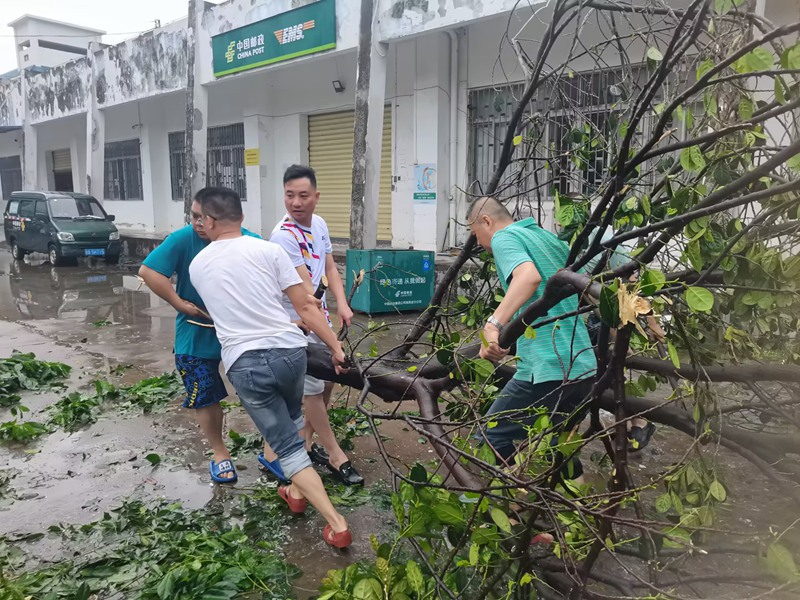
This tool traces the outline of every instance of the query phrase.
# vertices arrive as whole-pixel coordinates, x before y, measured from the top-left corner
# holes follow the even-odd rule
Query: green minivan
[[[119,261],[121,249],[119,232],[113,223],[114,216],[107,214],[96,198],[84,194],[68,192],[36,192],[18,191],[12,193],[4,213],[4,228],[6,240],[11,247],[13,257],[20,260],[29,252],[47,253],[52,265],[56,266],[64,263],[66,259],[74,259],[85,256],[104,257],[107,263],[115,264]]]

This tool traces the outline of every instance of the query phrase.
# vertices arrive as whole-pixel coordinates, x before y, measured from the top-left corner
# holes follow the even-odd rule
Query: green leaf
[[[505,512],[495,506],[490,509],[490,514],[492,519],[500,530],[506,533],[511,533],[511,526],[510,521],[508,517]]]
[[[701,150],[698,146],[692,146],[681,151],[680,158],[681,165],[686,171],[693,172],[698,172],[706,167],[706,162]]]
[[[780,581],[788,583],[800,579],[800,575],[792,553],[784,546],[776,542],[770,545],[767,550],[766,557],[766,565],[769,572]]]
[[[703,267],[703,263],[699,239],[698,238],[702,236],[702,232],[686,245],[685,254],[691,265],[697,272],[701,271]]]
[[[797,44],[792,47],[785,50],[781,57],[781,67],[785,69],[800,69],[800,44]]]
[[[536,338],[537,333],[535,329],[531,326],[527,326],[525,331],[524,334],[525,339],[532,340]]]
[[[709,489],[708,494],[715,499],[720,502],[724,502],[727,498],[727,494],[725,489],[719,481],[715,480],[710,486]]]
[[[462,525],[465,521],[463,514],[460,508],[449,503],[444,503],[442,504],[438,504],[433,507],[433,511],[438,520],[447,525]]]
[[[668,355],[671,361],[676,369],[680,368],[680,361],[677,349],[671,341],[667,339],[667,345]]]
[[[660,270],[646,269],[642,277],[641,294],[645,296],[650,296],[661,290],[666,282],[666,277]]]
[[[352,596],[353,600],[383,600],[383,592],[381,584],[377,579],[371,578],[367,579],[362,579],[357,582],[353,589]]]
[[[410,366],[412,367],[408,367],[407,371],[411,373],[416,372],[417,370],[417,366]]]
[[[743,121],[749,121],[752,117],[755,109],[753,101],[749,98],[745,97],[741,97],[738,110],[740,119]]]
[[[161,461],[161,456],[155,453],[151,453],[144,457],[150,464],[154,466],[159,464]]]
[[[782,77],[779,76],[775,78],[774,87],[774,91],[776,99],[779,105],[785,104],[786,100],[786,94],[787,90],[785,85],[783,82]]]
[[[471,535],[471,540],[476,544],[481,545],[485,545],[489,543],[500,541],[501,537],[497,530],[494,526],[485,526],[474,529]]]
[[[688,305],[693,311],[700,312],[708,312],[714,307],[714,295],[708,290],[701,287],[692,286],[687,289],[684,295],[684,298]]]
[[[663,61],[663,55],[658,48],[650,47],[647,51],[646,55],[648,59],[657,62]]]
[[[421,594],[424,590],[424,579],[422,571],[415,561],[409,560],[406,565],[406,578],[412,589],[417,594]]]
[[[471,544],[469,552],[469,562],[471,566],[476,566],[478,562],[480,549],[477,544]]]
[[[617,295],[617,283],[612,285],[603,287],[600,293],[599,311],[601,319],[605,325],[611,328],[617,327],[619,320],[619,303]]]
[[[672,508],[672,503],[671,498],[669,494],[663,494],[657,498],[655,503],[655,507],[658,512],[663,514],[668,512]]]
[[[710,71],[714,68],[714,64],[711,59],[706,59],[698,66],[696,76],[699,81],[703,77]]]
[[[566,204],[561,206],[556,212],[555,218],[563,227],[567,227],[574,221],[575,213],[575,206],[572,204]]]
[[[402,525],[404,521],[405,515],[405,508],[402,499],[399,494],[393,493],[391,496],[391,501],[392,507],[399,525]]]
[[[745,73],[769,70],[772,68],[775,61],[775,57],[770,51],[763,47],[759,47],[741,57],[733,66],[740,73]]]
[[[472,363],[473,370],[478,377],[483,381],[489,379],[493,375],[495,368],[493,364],[489,361],[485,359],[474,359]]]
[[[723,15],[730,11],[733,7],[733,0],[715,0],[714,9],[718,14]]]
[[[166,600],[171,597],[174,586],[174,570],[172,570],[163,577],[156,588],[156,592],[161,600]]]
[[[800,154],[798,154],[793,157],[786,162],[787,166],[791,169],[795,171],[800,171]]]

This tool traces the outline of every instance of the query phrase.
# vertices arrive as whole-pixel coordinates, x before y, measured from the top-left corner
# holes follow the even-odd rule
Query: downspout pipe
[[[459,58],[458,48],[459,44],[459,36],[455,30],[447,30],[450,40],[450,74],[449,97],[450,102],[449,149],[449,176],[448,180],[450,192],[449,197],[449,212],[448,243],[450,248],[455,247],[457,239],[456,232],[457,215],[456,206],[457,174],[458,170],[457,161],[458,137],[457,133],[458,125],[458,92]]]

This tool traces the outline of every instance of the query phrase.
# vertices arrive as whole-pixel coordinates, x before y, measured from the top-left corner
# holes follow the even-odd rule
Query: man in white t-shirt
[[[339,318],[345,324],[350,325],[353,313],[348,304],[343,282],[333,258],[329,231],[325,220],[314,212],[320,198],[314,170],[307,166],[292,165],[284,173],[284,198],[287,214],[275,227],[270,237],[271,241],[281,246],[287,253],[299,275],[308,286],[312,294],[317,290],[324,274],[327,279],[327,284],[335,299]],[[362,485],[365,481],[356,470],[336,440],[329,421],[327,410],[334,385],[306,375],[304,389],[305,426],[302,433],[312,461],[328,468],[338,480],[347,485]],[[293,309],[289,298],[284,295],[283,304],[291,318],[296,321],[301,319]],[[268,469],[271,465],[269,449],[265,447],[265,459],[259,459]],[[312,442],[315,431],[322,444],[322,448]],[[322,343],[318,337],[311,333],[310,343]],[[322,298],[324,314],[329,317],[324,294]]]
[[[340,343],[285,252],[275,243],[242,235],[241,228],[243,217],[241,202],[235,191],[225,188],[207,188],[198,193],[204,229],[211,243],[196,256],[189,267],[190,278],[212,318],[221,347],[222,360],[228,377],[235,388],[243,406],[279,458],[284,475],[292,484],[279,488],[279,495],[295,513],[304,513],[308,499],[328,522],[322,536],[328,544],[342,549],[352,542],[346,519],[332,506],[319,476],[314,469],[298,430],[302,422],[303,379],[306,371],[306,337],[291,320],[282,303],[284,293],[302,320],[331,350],[334,367],[339,370],[346,360]]]

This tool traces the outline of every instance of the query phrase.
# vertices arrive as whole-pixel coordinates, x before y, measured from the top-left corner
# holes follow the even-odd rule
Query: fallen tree
[[[800,347],[797,336],[799,311],[800,147],[796,117],[800,102],[800,23],[774,24],[743,0],[693,0],[679,10],[657,2],[639,4],[557,0],[533,14],[518,7],[505,38],[526,74],[491,181],[475,182],[467,194],[497,196],[522,214],[552,198],[561,236],[572,248],[565,268],[547,281],[543,296],[526,307],[502,332],[504,347],[558,317],[549,311],[565,297],[580,296],[582,313],[596,311],[601,320],[597,343],[598,373],[589,406],[590,420],[579,437],[554,429],[541,417],[512,464],[503,465],[474,438],[493,424],[484,409],[513,372],[513,364],[496,366],[477,357],[479,329],[500,298],[492,261],[470,238],[436,287],[432,302],[398,347],[382,355],[364,357],[361,340],[349,335],[353,369],[337,376],[324,350],[309,349],[309,373],[362,391],[358,408],[367,415],[395,482],[394,508],[401,534],[418,552],[427,576],[420,582],[416,566],[398,564],[395,547],[377,547],[377,564],[349,577],[332,575],[323,590],[335,598],[379,587],[382,595],[360,597],[557,598],[732,596],[759,597],[797,594],[800,577],[794,558],[799,548],[792,516],[775,514],[769,528],[734,533],[720,525],[720,511],[743,486],[760,485],[774,498],[800,499]],[[640,415],[685,438],[668,466],[649,481],[636,481],[629,466],[627,422]],[[436,469],[415,465],[410,471],[391,460],[381,442],[379,421],[399,420],[430,441],[441,461]],[[555,475],[561,465],[548,451],[553,437],[565,456],[599,446],[608,458],[601,472],[607,489],[561,483]],[[734,453],[749,465],[746,477],[737,477],[715,464],[722,453]],[[552,548],[529,544],[543,530],[555,538]],[[419,414],[398,411],[401,400],[415,400]],[[389,403],[386,411],[366,403],[369,393]],[[761,555],[761,564],[725,558]],[[601,419],[601,409],[614,415],[611,421]]]

